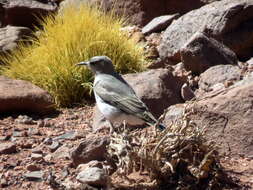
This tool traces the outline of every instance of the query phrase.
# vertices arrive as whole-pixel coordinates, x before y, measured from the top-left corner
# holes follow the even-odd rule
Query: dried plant
[[[190,120],[188,116],[194,110],[184,109],[186,110],[182,119],[180,119],[169,126],[163,131],[154,131],[156,128],[151,128],[140,130],[130,131],[123,126],[121,130],[112,134],[110,145],[108,147],[108,156],[116,162],[117,169],[112,178],[120,178],[126,183],[114,184],[118,189],[141,189],[162,189],[166,188],[185,189],[200,189],[204,186],[210,189],[215,189],[218,185],[218,178],[220,171],[216,153],[213,146],[205,144],[203,138],[203,127],[201,129],[192,122]],[[148,174],[148,180],[144,182],[140,182],[130,177],[134,172],[139,172],[140,175],[144,174]],[[163,119],[166,113],[165,112],[159,121]]]

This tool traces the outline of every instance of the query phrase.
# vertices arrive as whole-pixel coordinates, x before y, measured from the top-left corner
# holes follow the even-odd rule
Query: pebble
[[[23,176],[26,178],[31,181],[38,181],[43,179],[44,172],[42,171],[33,171],[28,173],[27,173]]]
[[[0,154],[10,154],[15,153],[17,152],[16,145],[15,143],[11,142],[6,142],[4,143],[0,143]]]
[[[41,170],[40,167],[34,164],[31,164],[27,165],[26,169],[29,171],[37,171]]]
[[[90,185],[98,186],[102,187],[106,187],[107,186],[109,177],[108,176],[103,169],[102,169],[95,167],[90,167],[92,168],[87,168],[79,173],[76,178],[79,182],[84,183]]]
[[[34,122],[32,118],[27,116],[28,115],[20,115],[20,117],[19,115],[17,119],[15,119],[16,124],[17,123],[20,124],[24,124],[29,125],[34,124]]]
[[[61,140],[75,140],[77,136],[78,135],[76,131],[71,131],[67,132],[64,134],[53,138],[54,141]]]
[[[40,131],[36,128],[29,128],[28,131],[28,136],[39,135],[41,135]]]
[[[50,151],[53,152],[57,150],[61,145],[58,141],[53,141],[53,142],[49,147]]]
[[[31,159],[34,161],[39,161],[43,159],[43,155],[42,154],[32,153],[31,155]]]

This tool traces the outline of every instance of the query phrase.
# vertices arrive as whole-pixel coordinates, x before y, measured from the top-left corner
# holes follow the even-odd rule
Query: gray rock
[[[52,97],[44,90],[36,86],[29,82],[22,80],[16,80],[12,79],[2,76],[0,76],[0,113],[15,112],[22,112],[24,111],[32,113],[41,114],[45,114],[50,113],[55,110],[53,106],[54,105]]]
[[[98,137],[90,138],[86,139],[83,141],[76,147],[71,151],[71,156],[72,162],[74,166],[78,166],[80,164],[84,164],[93,160],[96,160],[101,161],[105,160],[106,154],[106,145],[110,144],[109,143],[109,137],[103,136],[105,137]]]
[[[78,135],[76,131],[71,131],[67,132],[64,134],[53,138],[53,141],[64,140],[72,140],[76,139]]]
[[[21,124],[27,124],[25,125],[34,124],[35,123],[32,118],[26,115],[20,115],[20,117],[19,115],[17,119],[15,119],[15,121],[16,123]]]
[[[146,25],[142,28],[142,33],[146,35],[154,32],[159,32],[165,29],[171,24],[173,20],[177,19],[179,16],[179,14],[175,14],[171,15],[166,15],[157,17],[152,20]]]
[[[58,141],[53,141],[53,142],[49,147],[50,151],[53,152],[57,150],[61,145]]]
[[[103,169],[98,168],[94,167],[90,167],[92,168],[87,168],[78,174],[76,178],[79,182],[94,186],[105,187],[107,186],[109,177],[108,176]]]
[[[37,135],[41,135],[40,130],[39,132],[38,128],[29,128],[27,134],[30,136]]]
[[[177,105],[173,105],[169,107],[167,111],[163,122],[167,127],[171,125],[173,123],[177,121],[181,121],[183,118],[183,116],[185,108],[185,104],[175,104]]]
[[[39,181],[43,180],[44,172],[42,171],[35,171],[27,173],[23,176],[30,181]]]
[[[203,72],[209,68],[216,65],[224,64],[236,65],[237,63],[237,58],[235,54],[229,49],[222,44],[215,40],[204,35],[204,34],[197,32],[192,36],[189,40],[180,50],[181,55],[181,59],[186,69],[191,71],[194,73],[199,74]]]
[[[219,83],[225,84],[224,83],[227,81],[233,81],[235,82],[240,80],[241,76],[241,71],[238,66],[230,65],[218,65],[210,68],[200,75],[199,86],[200,89],[207,92],[212,91],[215,85]]]
[[[0,143],[0,154],[9,154],[16,153],[17,151],[16,144],[11,142],[3,142],[5,143]]]
[[[248,0],[222,0],[224,1],[219,1],[209,4],[185,14],[171,24],[162,35],[162,41],[158,49],[160,57],[164,60],[166,60],[171,63],[175,64],[181,61],[180,50],[189,39],[197,32],[204,32],[208,37],[212,37],[217,40],[221,42],[235,52],[240,60],[246,58],[252,54],[251,50],[253,46],[253,29],[252,25],[253,15],[253,2]]]
[[[59,147],[55,152],[51,154],[53,160],[57,160],[62,158],[65,159],[69,159],[70,157],[70,148],[66,145],[62,145],[64,146]]]

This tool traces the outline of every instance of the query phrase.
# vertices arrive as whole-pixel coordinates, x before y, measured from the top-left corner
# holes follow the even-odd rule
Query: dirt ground
[[[27,117],[18,115],[6,116],[2,116],[0,119],[0,152],[4,143],[13,143],[15,146],[10,148],[8,153],[0,153],[0,187],[4,189],[16,190],[27,189],[45,190],[54,189],[49,185],[48,180],[49,174],[54,174],[58,179],[63,180],[67,178],[71,179],[75,181],[76,174],[75,170],[72,166],[70,157],[68,153],[69,150],[80,142],[84,137],[103,135],[102,133],[93,133],[92,128],[92,116],[93,106],[86,106],[76,108],[60,110],[59,114],[49,115],[42,118],[38,116],[31,116]],[[253,154],[251,158],[242,158],[244,157],[233,158],[228,156],[221,158],[221,165],[231,179],[239,185],[236,189],[253,189]],[[38,170],[43,172],[43,178],[39,180],[27,177],[28,172]],[[67,133],[67,138],[66,136],[59,140],[60,144],[53,146],[49,140]],[[43,156],[39,158],[38,154]]]

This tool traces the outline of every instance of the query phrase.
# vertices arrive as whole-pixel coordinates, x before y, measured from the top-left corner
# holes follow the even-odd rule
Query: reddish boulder
[[[39,23],[38,18],[41,18],[48,15],[48,14],[53,13],[57,10],[57,5],[50,0],[45,0],[41,1],[37,0],[10,0],[4,5],[5,13],[5,18],[4,22],[6,25],[21,26],[27,27],[30,28],[34,28],[34,26],[38,26]]]
[[[253,85],[252,81],[243,81],[215,95],[205,96],[194,105],[194,112],[191,116],[192,120],[197,123],[197,125],[201,127],[205,127],[205,137],[208,142],[214,142],[218,145],[220,153],[224,153],[238,156],[239,155],[243,155],[249,157],[253,155],[253,147],[252,145],[253,139]]]
[[[227,65],[225,64],[236,65],[237,63],[237,58],[234,52],[233,52],[228,48],[214,39],[208,37],[201,33],[198,32],[193,35],[185,45],[180,49],[181,59],[186,69],[191,71],[196,74],[199,74],[203,72],[209,68],[216,65],[222,65],[220,64]]]
[[[21,80],[16,80],[12,79],[2,76],[0,76],[0,113],[17,112],[25,111],[26,112],[41,114],[45,114],[53,111],[54,110],[54,106],[52,97],[44,90],[36,86],[29,82]]]
[[[95,0],[65,0],[61,6],[65,6],[70,3],[74,2],[78,4],[83,3],[97,3],[97,2],[101,3],[103,7],[107,10],[113,9],[116,13],[120,15],[124,15],[128,18],[130,23],[135,24],[142,26],[146,25],[149,22],[154,18],[163,15],[167,15],[179,13],[179,14],[183,14],[194,9],[196,9],[202,6],[207,3],[200,0],[189,0],[186,4],[184,0],[169,0],[171,1],[165,0],[126,0],[101,0],[103,1]]]
[[[228,47],[237,54],[238,58],[243,59],[247,58],[252,54],[253,40],[253,30],[252,26],[253,16],[253,1],[245,0],[224,0],[222,1],[218,1],[204,6],[198,9],[185,14],[178,19],[173,22],[166,30],[163,34],[161,43],[158,49],[160,57],[165,61],[171,64],[175,64],[181,61],[180,50],[189,39],[197,32],[201,32],[205,33],[209,37],[211,37],[221,42]]]

